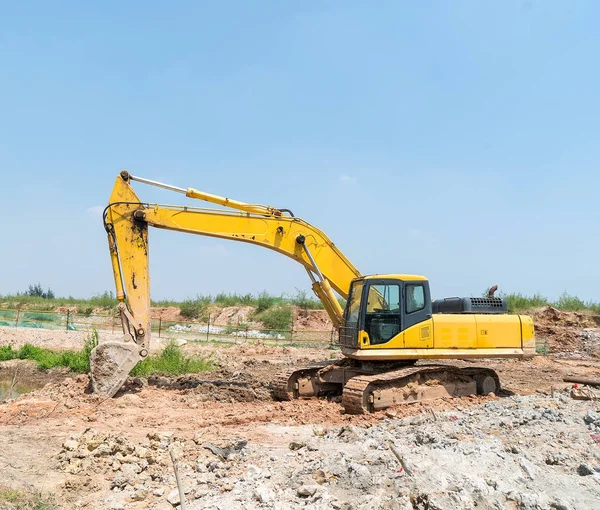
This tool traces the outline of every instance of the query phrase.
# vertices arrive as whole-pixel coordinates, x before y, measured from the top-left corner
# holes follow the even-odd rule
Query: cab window
[[[407,284],[405,288],[406,290],[406,313],[408,314],[424,309],[425,305],[425,294],[423,285],[419,284]]]
[[[359,318],[360,309],[361,297],[363,286],[363,282],[355,282],[352,286],[347,306],[348,313],[347,320],[350,323],[357,323]]]
[[[391,312],[400,313],[400,289],[398,285],[394,284],[390,285],[384,284],[378,284],[369,286],[367,309],[368,312]]]
[[[371,284],[368,289],[365,319],[365,330],[369,335],[370,341],[372,345],[385,343],[401,332],[400,286],[397,284]]]

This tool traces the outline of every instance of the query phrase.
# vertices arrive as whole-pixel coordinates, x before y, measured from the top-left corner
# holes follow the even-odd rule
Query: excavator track
[[[272,390],[274,398],[277,400],[287,401],[299,398],[297,390],[294,386],[299,378],[314,375],[325,367],[337,365],[335,362],[327,361],[323,362],[320,362],[298,368],[293,368],[279,374],[272,382]]]
[[[372,375],[361,375],[351,378],[344,387],[342,395],[342,403],[346,412],[352,414],[362,414],[384,409],[396,405],[400,405],[431,400],[442,397],[476,394],[486,394],[500,391],[500,382],[497,374],[492,369],[471,367],[461,368],[445,365],[425,365],[404,368]]]

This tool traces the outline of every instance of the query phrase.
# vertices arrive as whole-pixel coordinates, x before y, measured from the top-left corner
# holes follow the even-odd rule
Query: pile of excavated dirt
[[[161,318],[162,320],[169,321],[174,321],[181,320],[180,309],[177,307],[152,307],[150,314],[153,319]]]
[[[547,339],[549,343],[550,352],[563,353],[569,355],[585,355],[600,356],[600,315],[594,315],[575,312],[565,312],[549,306],[535,311],[531,314],[534,321],[536,336],[538,340]]]
[[[232,306],[230,307],[226,307],[211,316],[211,324],[220,326],[235,325],[248,322],[255,308],[251,306]]]
[[[323,330],[330,330],[333,326],[331,321],[326,311],[324,310],[304,310],[300,308],[296,308],[295,312],[294,329],[299,330],[314,330],[318,331]]]

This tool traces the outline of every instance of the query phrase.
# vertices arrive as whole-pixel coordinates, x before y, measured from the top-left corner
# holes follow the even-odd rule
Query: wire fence
[[[168,319],[160,316],[151,318],[151,332],[160,338],[182,337],[188,340],[210,341],[215,339],[232,342],[258,340],[272,344],[291,343],[330,345],[337,342],[337,334],[334,328],[324,329],[310,329],[294,327],[283,329],[273,329],[249,325],[244,323],[221,325],[216,325],[209,316],[208,321],[204,322],[181,319]],[[63,313],[52,311],[30,311],[19,309],[0,309],[0,326],[9,327],[75,331],[93,329],[119,334],[122,329],[120,315],[80,314],[68,309]]]
[[[316,345],[338,345],[338,338],[335,328],[323,329],[310,329],[294,327],[283,329],[256,328],[244,323],[221,325],[216,325],[209,316],[208,321],[204,322],[181,319],[169,319],[161,317],[151,318],[151,332],[160,338],[172,338],[181,337],[191,341],[202,341],[209,342],[213,340],[228,342],[233,342],[259,340],[267,344],[297,343],[305,346]],[[80,314],[68,309],[63,313],[52,311],[28,311],[20,309],[0,309],[0,327],[34,328],[73,331],[95,329],[118,335],[121,331],[120,315]],[[548,338],[536,338],[536,354],[547,355],[551,352]]]

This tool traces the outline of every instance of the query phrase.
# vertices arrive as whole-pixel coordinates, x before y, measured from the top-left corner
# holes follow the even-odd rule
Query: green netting
[[[0,326],[11,326],[11,324],[5,321],[0,321]]]
[[[56,322],[60,321],[60,315],[52,313],[34,312],[25,312],[22,317],[27,320],[31,320],[43,322]]]
[[[70,323],[67,326],[67,330],[72,331],[77,331],[77,329],[75,325]]]
[[[43,325],[39,323],[35,322],[19,322],[18,327],[32,328],[36,328],[40,329],[43,328]]]

